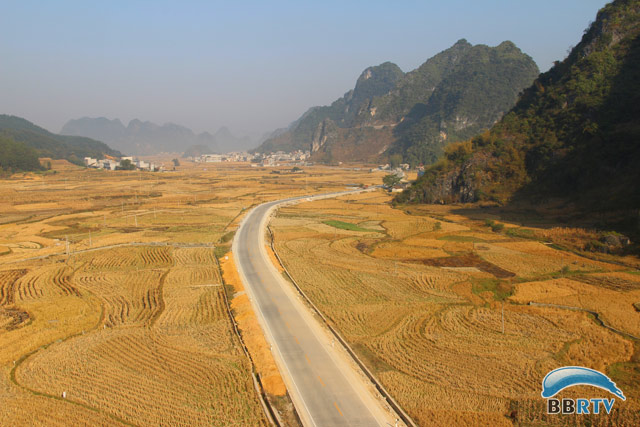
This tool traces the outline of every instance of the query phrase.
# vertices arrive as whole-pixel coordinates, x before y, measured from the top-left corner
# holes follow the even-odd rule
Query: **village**
[[[85,167],[108,170],[120,170],[118,169],[130,170],[134,169],[152,171],[164,171],[164,166],[138,159],[135,159],[131,156],[125,156],[118,160],[107,155],[105,159],[97,159],[89,157],[84,158]]]
[[[312,153],[305,151],[298,150],[293,152],[278,151],[274,153],[256,153],[252,154],[247,152],[232,152],[224,154],[203,154],[199,156],[189,157],[186,159],[199,163],[235,162],[250,162],[261,167],[269,166],[292,165],[296,165],[300,166],[309,164],[307,161]]]
[[[231,152],[223,154],[202,154],[198,156],[187,156],[185,160],[201,164],[231,162],[237,162],[250,163],[250,167],[269,167],[292,166],[292,171],[301,172],[300,166],[312,166],[314,162],[308,162],[311,152],[298,150],[291,152],[280,151],[268,153]],[[163,164],[158,164],[129,156],[124,156],[118,160],[107,155],[105,159],[97,159],[89,157],[84,158],[85,167],[107,170],[139,170],[155,172],[162,172],[166,170]],[[383,186],[389,191],[393,193],[402,191],[408,187],[412,181],[408,177],[406,173],[411,169],[409,164],[401,164],[393,167],[387,163],[374,168],[370,168],[368,172],[383,172],[387,174],[383,180]],[[424,169],[421,165],[416,170],[418,178],[424,173]],[[174,170],[179,163],[179,159],[173,159]],[[345,169],[362,170],[359,167]],[[338,167],[343,166],[340,161]]]

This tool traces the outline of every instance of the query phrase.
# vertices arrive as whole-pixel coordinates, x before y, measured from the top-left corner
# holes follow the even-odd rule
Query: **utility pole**
[[[504,316],[504,301],[502,301],[502,332],[504,335],[505,331]]]
[[[89,231],[89,246],[92,247],[92,238],[91,231]]]
[[[135,223],[135,227],[138,227],[137,215],[134,215]]]
[[[70,249],[69,244],[68,236],[65,236],[66,245],[65,243],[66,249],[66,253],[67,259],[68,261]]]

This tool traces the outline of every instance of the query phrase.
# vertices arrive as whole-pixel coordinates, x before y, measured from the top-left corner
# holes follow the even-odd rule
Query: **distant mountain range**
[[[616,0],[601,9],[596,19],[584,33],[581,41],[563,61],[558,61],[548,72],[541,74],[523,94],[513,109],[489,131],[465,142],[448,147],[444,158],[430,169],[408,190],[398,196],[398,201],[435,203],[489,201],[502,203],[521,200],[537,203],[552,198],[569,201],[589,212],[629,211],[616,220],[624,221],[640,235],[638,216],[640,199],[640,0]]]
[[[194,146],[198,146],[202,149],[211,153],[218,152],[239,151],[251,148],[252,142],[249,137],[236,137],[226,127],[222,127],[213,135],[207,132],[196,134],[186,127],[170,123],[160,125],[147,121],[143,122],[137,119],[131,120],[126,127],[119,119],[110,120],[104,117],[92,118],[87,117],[71,120],[62,127],[61,134],[66,135],[84,136],[100,140],[125,153],[132,155],[151,155],[163,152],[175,152],[182,153]]]
[[[83,157],[91,157],[101,159],[106,155],[117,157],[121,156],[120,152],[114,150],[102,142],[90,138],[75,136],[66,136],[54,134],[42,128],[23,118],[7,115],[0,115],[0,137],[3,147],[0,151],[0,165],[3,169],[24,170],[32,170],[40,168],[38,164],[32,160],[41,157],[47,157],[55,159],[65,159],[75,164],[83,165]],[[30,162],[16,161],[16,157],[29,158]]]
[[[356,82],[355,88],[328,106],[311,108],[285,130],[276,133],[257,148],[259,152],[300,150],[312,150],[312,159],[319,161],[382,161],[395,154],[410,164],[432,164],[442,155],[444,146],[449,143],[466,139],[494,124],[514,105],[520,92],[531,84],[539,72],[535,62],[508,40],[496,47],[473,45],[462,39],[446,50],[429,59],[417,69],[405,74],[397,65],[388,62],[365,69]]]

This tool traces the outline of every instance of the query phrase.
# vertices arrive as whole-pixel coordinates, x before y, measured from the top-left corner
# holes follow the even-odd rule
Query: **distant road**
[[[266,335],[295,406],[305,425],[314,426],[357,426],[394,425],[391,417],[382,407],[362,378],[357,374],[347,358],[333,348],[332,340],[271,262],[265,249],[265,230],[271,211],[279,204],[318,196],[294,198],[262,204],[253,209],[243,221],[236,234],[233,244],[233,253],[238,269]],[[332,197],[353,192],[319,196]]]

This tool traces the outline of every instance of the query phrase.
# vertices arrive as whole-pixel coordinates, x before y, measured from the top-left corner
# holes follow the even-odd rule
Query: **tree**
[[[394,174],[390,174],[383,177],[383,184],[387,187],[392,187],[399,183],[401,179],[400,177]]]
[[[127,159],[125,159],[120,162],[119,166],[116,167],[116,170],[135,170],[136,168],[135,164],[132,163],[131,160]]]
[[[177,158],[173,158],[175,159],[172,159],[172,161],[175,167],[181,166],[180,165],[180,163],[178,159]]]
[[[43,166],[40,164],[37,151],[27,146],[23,143],[17,142],[10,138],[0,135],[0,169],[4,171],[25,171],[44,170]]]
[[[399,167],[402,162],[403,158],[403,156],[401,154],[397,153],[398,154],[393,154],[389,157],[389,161],[391,168],[395,168]]]

